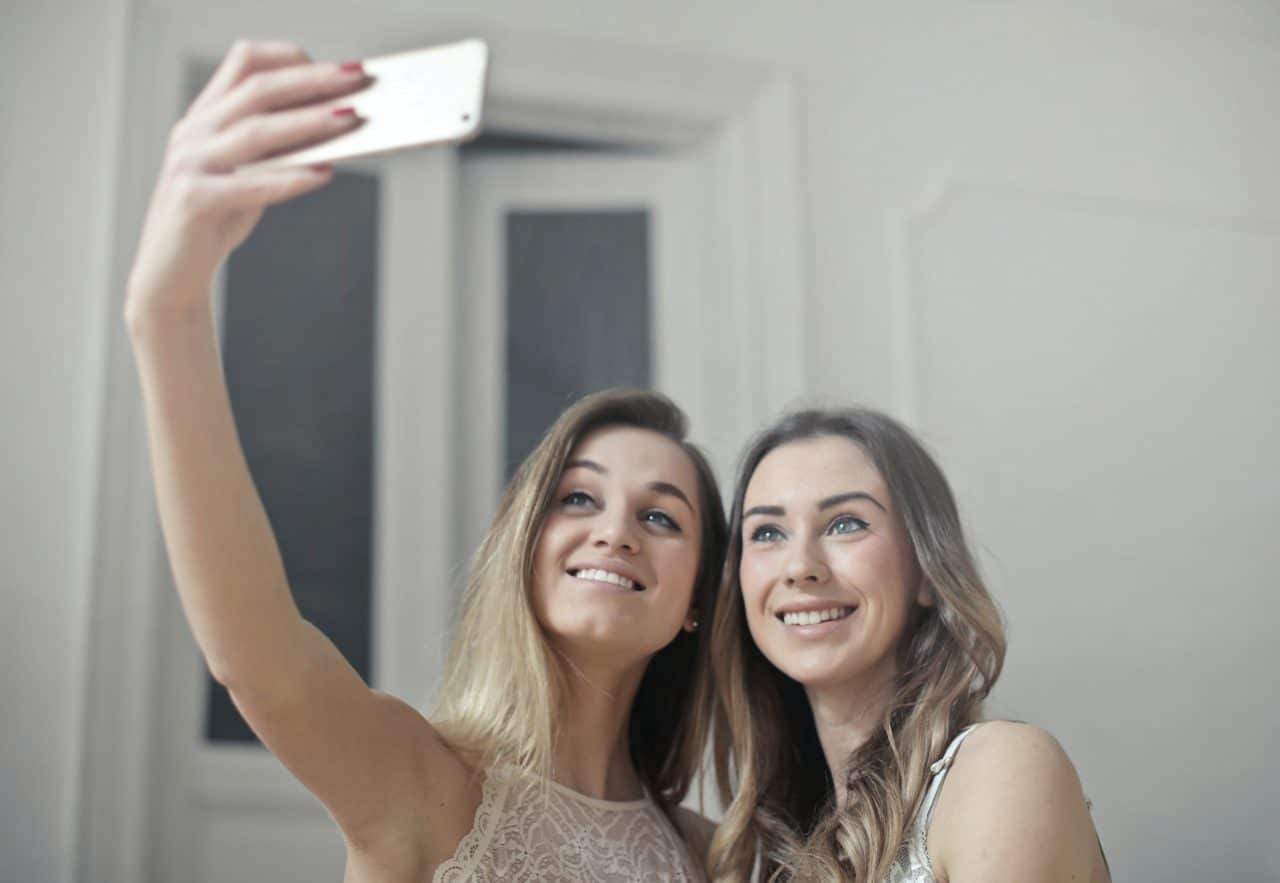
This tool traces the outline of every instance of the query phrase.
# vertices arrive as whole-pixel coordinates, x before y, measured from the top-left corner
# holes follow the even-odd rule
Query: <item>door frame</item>
[[[707,284],[738,343],[728,375],[740,379],[723,397],[716,427],[738,442],[807,388],[803,350],[808,335],[801,265],[793,90],[789,81],[770,67],[714,57],[459,24],[425,27],[420,18],[374,12],[317,22],[314,8],[301,20],[295,8],[264,9],[251,24],[257,33],[290,33],[323,57],[369,55],[473,35],[488,40],[492,57],[485,115],[487,127],[515,134],[601,141],[639,151],[696,153],[704,165],[710,207],[702,235],[712,261]],[[135,883],[147,874],[158,714],[167,632],[174,603],[153,501],[145,431],[130,348],[121,321],[109,322],[100,436],[93,571],[82,732],[76,878],[87,883]],[[217,59],[246,24],[234,11],[130,4],[113,237],[108,315],[121,316],[128,271],[167,132],[180,111],[183,71],[194,59]],[[396,523],[443,524],[450,493],[423,494],[416,478],[394,503],[378,503],[374,636],[376,684],[411,701],[421,698],[423,672],[439,670],[412,618],[378,614],[423,602],[411,596],[423,571],[443,584],[450,551],[426,546],[405,557],[410,537],[392,535]],[[447,413],[456,368],[446,333],[427,363],[382,354],[381,347],[427,324],[442,331],[453,326],[455,268],[449,260],[387,270],[403,284],[416,285],[423,296],[415,315],[394,330],[382,316],[378,370],[395,375],[379,381],[379,392],[427,413]],[[454,442],[449,427],[422,417],[400,439],[379,436],[376,469],[446,476]],[[454,255],[456,205],[425,215],[422,230],[389,230],[391,236],[412,238],[424,255]],[[457,169],[448,152],[418,155],[418,172],[434,193],[452,193]],[[420,371],[433,370],[440,383],[424,392]]]

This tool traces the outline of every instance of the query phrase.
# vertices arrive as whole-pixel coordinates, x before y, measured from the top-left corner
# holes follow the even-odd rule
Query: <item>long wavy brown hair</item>
[[[1006,644],[1001,614],[981,579],[965,539],[952,490],[935,461],[907,429],[883,413],[853,407],[839,410],[804,410],[787,415],[761,433],[744,453],[734,494],[722,599],[713,621],[710,652],[718,691],[713,752],[718,791],[727,810],[710,848],[710,868],[715,880],[781,879],[879,881],[886,875],[926,790],[930,767],[960,730],[980,717],[982,704],[1002,669]],[[879,470],[909,538],[919,570],[936,603],[920,609],[899,646],[894,693],[874,736],[848,756],[841,782],[833,782],[803,688],[770,663],[753,642],[746,623],[739,578],[744,496],[757,466],[769,452],[790,442],[824,436],[845,437],[863,450]]]
[[[648,390],[606,390],[586,397],[565,411],[515,473],[474,559],[454,630],[448,661],[431,720],[454,747],[478,758],[481,765],[512,764],[549,780],[567,680],[564,662],[552,649],[531,605],[534,551],[564,467],[575,446],[594,430],[621,425],[651,430],[679,444],[691,461],[698,476],[701,545],[692,598],[703,623],[714,617],[726,540],[725,515],[714,473],[700,450],[687,440],[687,417],[669,398]],[[629,744],[636,771],[651,795],[668,808],[683,799],[703,761],[713,702],[709,670],[708,628],[690,633],[682,631],[650,660],[631,708]]]

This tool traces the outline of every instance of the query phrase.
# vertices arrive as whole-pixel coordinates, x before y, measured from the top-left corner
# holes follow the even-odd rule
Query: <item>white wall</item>
[[[899,2],[654,2],[649,4],[438,0],[427,19],[417,0],[380,0],[374,7],[431,25],[461,21],[763,61],[796,77],[808,302],[807,393],[868,402],[905,415],[921,428],[951,472],[1011,624],[1012,651],[997,710],[1049,726],[1073,754],[1091,796],[1117,881],[1280,880],[1280,766],[1271,755],[1280,735],[1273,681],[1280,659],[1269,625],[1280,612],[1272,587],[1280,559],[1268,528],[1277,523],[1280,359],[1271,344],[1278,322],[1280,209],[1280,11],[1264,2]],[[104,300],[123,9],[88,7],[75,18],[24,4],[3,39],[6,103],[32,89],[61,107],[59,128],[75,127],[75,141],[10,130],[3,140],[4,389],[19,430],[6,432],[6,600],[16,593],[19,607],[0,624],[6,714],[1,854],[19,856],[24,880],[68,880],[89,556],[100,365],[108,319]],[[191,3],[184,9],[242,23],[245,34],[280,33],[281,14]],[[335,32],[357,4],[299,5],[311,24],[331,14]],[[15,788],[37,796],[19,807]]]
[[[93,515],[99,433],[113,187],[125,27],[122,2],[48,4],[6,0],[0,32],[0,99],[5,121],[0,147],[0,291],[3,299],[0,344],[3,362],[0,500],[4,551],[0,568],[0,813],[0,880],[68,881],[74,868],[87,616],[92,579]]]

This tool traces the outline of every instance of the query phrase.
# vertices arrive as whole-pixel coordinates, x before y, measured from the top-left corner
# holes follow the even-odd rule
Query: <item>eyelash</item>
[[[768,524],[756,527],[750,534],[750,541],[755,542],[772,542],[776,539],[765,539],[766,533],[773,533],[778,535],[778,539],[782,537],[782,531],[774,525]]]
[[[852,515],[840,515],[833,519],[828,525],[824,533],[828,535],[846,536],[866,530],[870,525],[865,521]],[[785,538],[785,533],[775,524],[765,524],[757,527],[751,532],[749,539],[753,542],[775,542],[779,539]],[[857,526],[857,531],[839,532],[835,531],[836,526],[843,523],[851,523]],[[766,534],[770,533],[777,534],[776,538],[766,539]]]
[[[861,519],[851,515],[841,515],[836,518],[828,525],[827,532],[832,533],[838,524],[845,522],[851,523],[856,525],[858,530],[852,532],[860,532],[868,528],[868,523]],[[850,535],[846,532],[844,535]],[[837,536],[842,534],[836,533]]]
[[[682,532],[679,525],[668,513],[654,509],[645,511],[641,516],[642,520],[649,521],[674,532]],[[655,516],[661,520],[658,521],[650,521]]]
[[[577,491],[576,490],[568,493],[561,498],[561,504],[565,506],[574,507],[580,506],[587,503],[594,504],[595,500],[591,495],[583,491]]]
[[[653,524],[676,533],[681,533],[682,529],[675,519],[665,512],[659,509],[644,510],[640,515],[641,521]],[[560,501],[561,505],[567,508],[577,508],[587,505],[597,505],[595,499],[589,494],[583,491],[571,491],[563,496]]]

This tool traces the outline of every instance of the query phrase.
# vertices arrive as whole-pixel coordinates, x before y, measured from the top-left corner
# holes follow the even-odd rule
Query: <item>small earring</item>
[[[697,631],[699,627],[699,621],[697,618],[693,618],[685,622],[684,628],[686,632],[692,633]]]

